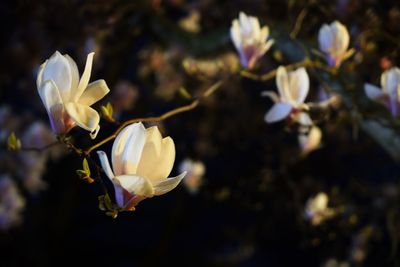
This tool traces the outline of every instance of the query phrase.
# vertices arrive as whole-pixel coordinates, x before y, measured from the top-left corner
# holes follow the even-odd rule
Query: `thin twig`
[[[194,109],[200,104],[200,100],[209,96],[215,92],[222,85],[223,81],[219,81],[214,84],[205,91],[200,97],[189,104],[172,110],[165,113],[159,116],[153,117],[136,118],[126,121],[120,125],[114,133],[101,141],[93,145],[86,150],[80,151],[85,155],[89,155],[92,151],[114,139],[115,139],[118,134],[122,129],[131,124],[139,122],[157,122],[162,121],[177,114],[189,111]]]
[[[299,14],[297,18],[293,29],[291,33],[290,32],[290,37],[293,39],[295,39],[299,32],[300,32],[301,28],[303,22],[305,17],[306,17],[308,11],[305,7]]]
[[[332,68],[331,68],[320,62],[316,61],[311,61],[307,59],[306,60],[294,63],[284,66],[286,70],[290,71],[300,67],[306,67],[320,69],[325,71],[331,74],[336,74],[336,69]],[[261,75],[254,74],[244,70],[240,72],[241,76],[254,80],[261,81],[266,81],[272,79],[276,76],[277,72],[277,68],[265,74]]]

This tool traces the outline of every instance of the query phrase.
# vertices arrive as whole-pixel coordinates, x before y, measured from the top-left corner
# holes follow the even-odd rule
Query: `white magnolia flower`
[[[354,53],[354,49],[347,50],[349,45],[350,38],[346,27],[338,21],[334,21],[329,25],[325,24],[320,28],[318,37],[320,50],[325,53],[329,65],[333,67],[339,67],[342,61],[343,61],[350,57]]]
[[[205,165],[200,161],[194,161],[188,158],[187,157],[184,161],[183,160],[179,166],[180,173],[181,172],[187,172],[186,178],[183,180],[185,186],[189,192],[193,194],[197,193],[199,189],[203,182],[203,176],[205,173]]]
[[[309,131],[307,134],[300,134],[298,137],[301,150],[303,155],[306,155],[315,150],[319,148],[320,146],[322,136],[322,132],[319,127],[315,126],[313,126]]]
[[[334,258],[331,258],[327,260],[322,266],[323,267],[350,267],[350,264],[348,262],[344,261],[338,261],[338,260]]]
[[[99,114],[93,109],[90,106],[102,98],[109,92],[109,88],[104,80],[98,80],[89,84],[91,70],[94,53],[88,54],[85,68],[81,78],[79,80],[79,74],[77,66],[74,60],[66,54],[62,56],[57,50],[53,55],[40,66],[37,81],[38,92],[45,107],[48,113],[53,131],[57,134],[63,134],[67,132],[76,125],[93,133],[92,138],[95,137],[99,129]]]
[[[309,89],[309,78],[305,69],[304,68],[300,68],[294,71],[288,72],[286,70],[283,66],[280,66],[277,71],[276,80],[279,96],[274,92],[267,91],[262,94],[271,98],[275,103],[265,116],[265,121],[268,123],[276,122],[284,119],[290,116],[290,118],[302,125],[308,126],[313,124],[312,123],[311,119],[307,113],[302,110],[308,110],[308,106],[304,102],[307,96]]]
[[[325,220],[333,216],[334,215],[334,211],[330,208],[328,206],[329,198],[327,194],[323,192],[319,192],[314,198],[311,198],[307,201],[305,209],[305,214],[306,218],[310,220],[313,225],[319,225]]]
[[[248,16],[244,13],[240,11],[239,18],[232,21],[232,25],[230,29],[230,35],[233,42],[239,54],[240,58],[241,65],[245,68],[249,69],[253,68],[257,60],[261,57],[267,52],[274,42],[273,40],[267,41],[269,34],[269,30],[268,26],[260,27],[260,24],[258,18],[252,16]]]
[[[97,152],[99,156],[104,172],[113,183],[115,191],[116,202],[119,207],[128,210],[132,209],[143,199],[164,194],[174,189],[184,177],[186,172],[171,178],[167,178],[171,171],[175,160],[175,145],[171,137],[162,138],[161,134],[156,126],[145,129],[142,123],[136,123],[128,126],[121,131],[116,138],[112,148],[112,161],[113,169],[111,169],[106,153],[102,151]]]
[[[393,116],[397,116],[400,115],[400,93],[399,95],[400,87],[400,68],[394,67],[382,73],[381,78],[381,83],[382,89],[375,86],[367,83],[364,87],[366,95],[371,99],[384,105],[390,110]]]

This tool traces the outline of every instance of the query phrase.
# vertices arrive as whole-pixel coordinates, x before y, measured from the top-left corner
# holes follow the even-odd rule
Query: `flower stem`
[[[200,97],[196,99],[189,104],[169,111],[159,116],[153,117],[136,118],[134,119],[128,120],[123,123],[117,128],[113,134],[98,142],[82,152],[85,155],[90,155],[91,152],[101,146],[116,138],[119,132],[128,125],[139,122],[157,122],[162,121],[175,115],[192,110],[197,107],[200,103],[200,99],[206,98],[213,94],[215,91],[219,89],[223,82],[224,81],[220,80],[212,85],[205,91],[203,93]]]

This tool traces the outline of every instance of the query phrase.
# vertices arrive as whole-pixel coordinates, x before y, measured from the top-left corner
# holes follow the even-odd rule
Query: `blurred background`
[[[312,0],[264,1],[168,0],[38,1],[16,0],[0,2],[0,25],[3,41],[0,52],[0,142],[0,266],[61,266],[75,264],[88,264],[98,266],[315,266],[339,267],[352,266],[400,266],[399,248],[400,232],[399,196],[400,123],[381,106],[368,101],[363,92],[364,81],[378,85],[381,73],[400,62],[400,2],[392,0],[344,0],[328,1]],[[163,135],[174,138],[177,152],[173,175],[196,162],[196,169],[170,194],[142,201],[134,212],[122,212],[114,220],[98,208],[98,198],[103,192],[99,183],[88,184],[79,179],[75,172],[83,162],[60,145],[42,152],[12,152],[5,149],[8,136],[13,131],[26,147],[42,147],[54,141],[46,112],[37,93],[36,78],[38,67],[57,50],[75,59],[81,74],[88,53],[95,52],[91,81],[104,78],[112,91],[95,108],[110,102],[119,121],[137,117],[154,116],[189,103],[216,81],[224,79],[222,87],[194,110],[174,116],[158,124]],[[229,36],[229,27],[240,11],[259,18],[261,25],[268,25],[275,44],[260,61],[253,73],[261,74],[309,56],[321,61],[312,51],[318,50],[318,31],[322,24],[338,20],[347,26],[351,37],[350,46],[356,49],[355,55],[342,65],[336,80],[318,71],[310,71],[311,86],[308,101],[326,100],[325,86],[333,89],[342,100],[340,104],[312,115],[323,134],[320,148],[306,154],[302,151],[294,125],[284,122],[269,125],[264,122],[265,113],[273,102],[259,94],[266,90],[276,90],[275,80],[260,82],[239,76],[238,56]],[[79,147],[89,147],[92,142],[86,132],[76,128],[71,131],[73,142]],[[111,134],[116,126],[103,120],[97,141]],[[315,212],[313,201],[328,204],[324,211]],[[300,27],[294,36],[290,36],[297,22]],[[110,151],[110,143],[102,148]],[[301,12],[305,17],[299,22]]]

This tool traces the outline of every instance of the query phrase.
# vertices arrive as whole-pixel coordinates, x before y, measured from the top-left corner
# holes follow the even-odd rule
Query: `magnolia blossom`
[[[162,138],[161,134],[156,126],[145,129],[142,123],[135,123],[126,127],[120,132],[116,138],[112,148],[112,162],[113,168],[111,169],[106,153],[102,151],[97,151],[105,173],[114,185],[116,202],[119,207],[125,210],[132,210],[143,199],[164,194],[174,189],[184,177],[186,172],[171,178],[167,178],[171,171],[175,160],[175,146],[173,140],[169,137]]]
[[[99,129],[99,114],[93,109],[90,106],[102,98],[109,92],[109,88],[104,80],[98,80],[89,84],[91,70],[94,53],[88,54],[85,68],[81,78],[79,80],[79,74],[77,66],[74,60],[66,54],[62,56],[57,50],[53,55],[40,66],[37,81],[38,92],[45,107],[48,113],[53,131],[57,134],[65,134],[76,125],[92,133],[92,139],[96,136]]]
[[[329,25],[325,24],[320,28],[318,37],[320,50],[325,53],[327,60],[328,64],[333,67],[339,67],[342,61],[346,60],[348,58],[354,53],[354,49],[347,50],[349,45],[350,38],[346,27],[338,21],[335,21]]]
[[[375,86],[367,83],[364,87],[366,95],[371,99],[384,105],[390,110],[392,115],[396,116],[400,115],[400,110],[399,106],[400,102],[400,96],[399,92],[400,88],[400,68],[394,67],[382,73],[381,78],[381,83],[382,89]]]
[[[271,123],[279,121],[289,117],[300,124],[307,126],[312,125],[312,121],[307,113],[302,111],[308,109],[308,107],[304,102],[309,90],[309,78],[305,69],[304,68],[300,68],[294,71],[288,72],[286,70],[282,65],[277,69],[276,82],[278,88],[279,96],[274,92],[267,91],[262,94],[271,98],[275,103],[265,116],[265,120],[267,123]]]
[[[329,209],[328,204],[329,198],[327,194],[323,192],[319,192],[314,198],[311,198],[307,201],[305,209],[305,214],[306,218],[310,220],[313,225],[319,225],[325,220],[333,216],[334,215],[334,211],[330,208]]]
[[[240,58],[241,65],[245,68],[249,69],[253,68],[257,60],[265,54],[270,48],[274,41],[272,40],[267,41],[269,34],[269,30],[268,26],[260,27],[260,24],[258,18],[252,16],[248,16],[244,13],[240,11],[239,18],[232,21],[232,25],[230,31],[230,35],[233,42],[239,54]]]
[[[183,161],[180,163],[179,168],[180,172],[187,172],[187,175],[184,181],[184,184],[188,191],[193,194],[196,194],[198,191],[203,182],[203,176],[205,172],[205,165],[200,161],[194,161],[188,158]]]
[[[331,258],[327,260],[322,266],[323,267],[350,267],[350,264],[348,262],[344,261],[338,261],[338,260],[334,258]]]
[[[306,155],[315,150],[319,148],[321,143],[322,133],[319,127],[315,126],[313,126],[309,131],[307,134],[300,134],[298,137],[301,150],[303,155]]]

